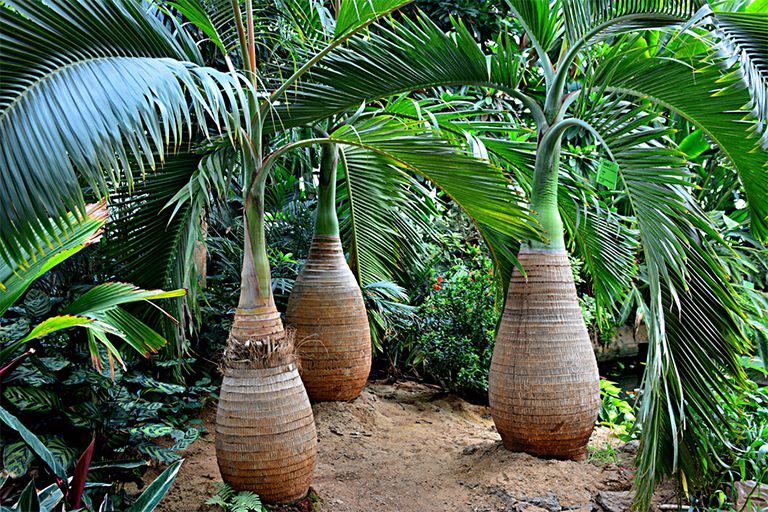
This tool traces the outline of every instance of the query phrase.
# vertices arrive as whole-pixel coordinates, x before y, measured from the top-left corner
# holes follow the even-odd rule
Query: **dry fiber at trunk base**
[[[307,494],[317,458],[317,440],[312,410],[297,369],[291,332],[286,335],[281,329],[271,338],[241,342],[232,336],[229,341],[223,365],[223,379],[216,421],[216,454],[223,480],[237,491],[249,490],[257,493],[266,503],[292,503]]]

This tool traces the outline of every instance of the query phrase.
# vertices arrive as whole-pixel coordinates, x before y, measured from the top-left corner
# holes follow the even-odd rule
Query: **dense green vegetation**
[[[244,249],[249,243],[256,254],[254,290],[284,312],[292,286],[308,254],[318,202],[320,143],[339,146],[336,209],[347,260],[363,291],[372,333],[376,371],[430,380],[483,401],[505,292],[521,245],[559,243],[569,250],[582,313],[592,339],[603,343],[624,322],[646,324],[652,340],[645,382],[632,401],[604,381],[599,419],[626,439],[640,438],[640,507],[659,476],[684,473],[696,504],[718,506],[738,479],[768,480],[768,389],[764,385],[768,363],[768,181],[765,174],[768,69],[757,53],[768,45],[764,1],[714,4],[681,33],[678,28],[702,6],[697,2],[647,3],[648,13],[578,11],[579,2],[451,2],[420,0],[401,16],[367,24],[407,2],[340,2],[285,0],[255,3],[255,44],[240,41],[229,3],[175,0],[147,10],[132,0],[105,0],[72,15],[70,1],[13,0],[2,5],[2,33],[21,34],[45,26],[49,41],[3,41],[2,60],[17,70],[2,77],[0,189],[0,381],[3,387],[1,505],[22,507],[41,500],[113,506],[115,510],[150,510],[180,469],[177,453],[199,437],[197,410],[218,397],[218,366],[242,292]],[[133,480],[147,458],[173,464],[136,503],[110,482]],[[114,69],[134,79],[130,87],[101,79],[103,98],[82,93]],[[596,171],[603,160],[619,163],[618,179],[608,187]],[[206,276],[200,282],[193,263],[197,241],[207,249]],[[48,77],[62,65],[71,66],[66,87]],[[126,28],[123,41],[98,42],[117,25]],[[309,74],[300,71],[322,52],[329,53]],[[169,449],[152,441],[166,435],[174,439]],[[619,15],[638,18],[613,25]],[[741,56],[732,62],[717,51]]]

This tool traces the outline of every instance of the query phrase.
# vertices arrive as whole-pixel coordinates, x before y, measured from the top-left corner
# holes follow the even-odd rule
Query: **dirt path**
[[[369,382],[361,396],[351,403],[321,403],[313,406],[318,432],[319,459],[312,484],[320,499],[320,510],[331,512],[385,512],[504,511],[510,499],[555,498],[563,509],[596,509],[594,497],[599,490],[624,491],[631,487],[630,472],[612,464],[545,460],[505,450],[495,429],[488,408],[470,404],[451,394],[413,382]],[[209,432],[182,454],[186,460],[172,488],[156,510],[163,512],[190,512],[214,510],[203,503],[215,493],[209,482],[221,481],[215,457],[213,425],[216,410],[206,409],[202,419]],[[592,445],[620,442],[601,428],[593,437]],[[163,468],[152,468],[146,478],[156,475]]]

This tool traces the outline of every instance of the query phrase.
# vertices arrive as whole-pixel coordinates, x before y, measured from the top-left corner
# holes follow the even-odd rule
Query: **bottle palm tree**
[[[743,317],[727,277],[708,240],[721,240],[713,224],[689,193],[690,174],[684,169],[685,155],[667,142],[674,129],[664,115],[673,111],[701,129],[722,152],[745,185],[753,236],[768,240],[768,181],[766,177],[766,67],[764,61],[766,14],[713,12],[708,5],[697,1],[619,2],[565,0],[562,4],[545,1],[508,1],[533,48],[526,48],[500,33],[494,54],[485,56],[459,21],[454,35],[446,35],[428,20],[391,24],[364,38],[355,38],[338,50],[279,108],[285,127],[322,113],[335,115],[392,93],[441,85],[472,85],[497,90],[518,101],[521,111],[533,117],[535,137],[500,138],[484,136],[500,126],[489,123],[464,124],[456,128],[474,130],[487,153],[510,168],[547,235],[548,242],[533,240],[520,249],[518,268],[511,280],[492,365],[489,392],[494,418],[507,446],[541,455],[582,458],[599,403],[596,367],[578,306],[565,250],[564,232],[585,257],[599,309],[624,298],[637,274],[633,237],[638,236],[649,289],[645,317],[650,333],[650,347],[639,420],[643,435],[638,465],[639,507],[647,508],[655,480],[662,474],[680,470],[691,479],[701,474],[697,460],[707,460],[706,429],[721,437],[730,426],[717,421],[717,400],[744,382],[737,356],[748,345],[735,319]],[[615,180],[578,177],[561,160],[564,135],[575,133],[596,143],[607,160],[619,165]],[[528,93],[523,71],[531,62],[541,74],[545,90]],[[525,135],[530,126],[503,127]],[[619,208],[626,214],[624,225],[612,210]]]
[[[54,228],[73,229],[66,212],[85,212],[80,178],[98,195],[115,198],[118,207],[111,237],[118,241],[123,233],[131,243],[121,243],[123,253],[113,252],[117,270],[152,279],[189,283],[190,254],[198,218],[211,190],[220,190],[232,171],[239,171],[243,187],[245,240],[241,293],[225,355],[225,374],[217,420],[217,454],[222,475],[234,488],[255,490],[268,502],[288,502],[305,494],[313,471],[316,442],[311,410],[293,359],[293,348],[274,305],[264,234],[264,185],[273,165],[288,151],[312,145],[347,145],[375,153],[388,165],[419,172],[446,190],[488,230],[490,240],[529,236],[537,232],[525,208],[511,203],[505,193],[508,181],[498,170],[466,154],[454,139],[440,138],[421,121],[398,121],[388,114],[366,115],[337,124],[327,135],[290,143],[269,152],[267,136],[283,128],[273,109],[287,91],[315,64],[377,19],[406,3],[400,0],[352,0],[341,3],[331,40],[312,54],[290,77],[265,90],[256,65],[257,27],[252,2],[232,3],[228,12],[225,3],[173,2],[219,49],[229,72],[208,69],[192,39],[172,16],[161,19],[142,11],[131,0],[100,0],[87,4],[66,0],[44,3],[25,0],[8,2],[0,9],[4,69],[0,107],[2,200],[0,254],[13,268],[22,268],[35,246],[58,244]],[[218,27],[233,27],[237,42],[233,52]],[[148,167],[145,184],[136,182],[134,170]],[[446,172],[446,162],[454,162],[460,172]],[[236,61],[244,65],[241,74],[234,68]],[[503,241],[492,246],[502,251]]]

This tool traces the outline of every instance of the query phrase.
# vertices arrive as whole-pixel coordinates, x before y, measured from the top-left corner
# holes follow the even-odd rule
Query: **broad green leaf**
[[[40,512],[53,512],[56,506],[59,504],[63,497],[63,493],[57,484],[52,484],[38,492],[38,498],[40,501]]]
[[[86,401],[72,406],[71,411],[64,411],[72,424],[77,427],[91,429],[97,428],[103,421],[103,415],[98,405],[97,405],[92,402]]]
[[[23,490],[16,505],[16,510],[20,512],[25,511],[33,512],[39,510],[40,506],[34,480],[31,480]]]
[[[42,318],[50,312],[51,308],[51,303],[50,298],[44,291],[37,289],[32,289],[27,294],[24,300],[24,306],[28,317],[33,319]]]
[[[173,427],[163,424],[146,424],[139,427],[129,429],[130,434],[139,434],[148,437],[157,437],[167,435],[171,433],[174,430]]]
[[[689,135],[680,143],[679,150],[686,154],[689,160],[693,160],[704,152],[710,149],[710,144],[705,138],[702,130],[696,130]]]
[[[19,409],[23,411],[32,411],[47,412],[61,409],[61,403],[58,395],[49,390],[29,387],[24,387],[8,386],[3,391],[4,398],[15,405]]]
[[[158,413],[165,405],[161,402],[140,403],[142,402],[135,404],[133,410],[137,416],[137,420],[141,420],[151,418],[158,418]]]
[[[0,286],[0,317],[4,314],[32,283],[36,279],[58,264],[87,246],[100,240],[102,231],[108,215],[108,211],[105,204],[90,204],[85,207],[85,217],[80,223],[72,213],[68,214],[68,223],[73,226],[72,232],[65,233],[63,229],[56,228],[56,239],[64,242],[56,242],[61,248],[54,250],[52,244],[40,241],[36,242],[36,249],[28,253],[25,257],[27,262],[21,265],[12,264],[3,247],[3,242],[0,237]],[[46,245],[51,245],[51,249],[42,249]]]
[[[183,393],[186,388],[180,385],[161,382],[139,373],[137,373],[124,377],[125,381],[139,384],[144,387],[146,391],[155,391],[166,394]]]
[[[8,324],[0,328],[0,342],[3,343],[10,341],[17,341],[23,338],[29,330],[29,323],[27,319],[23,318],[13,323]]]
[[[68,445],[63,437],[59,436],[52,436],[44,441],[45,446],[47,447],[54,457],[65,470],[70,468],[69,467],[74,463],[77,458],[78,453],[76,449]]]
[[[184,434],[182,438],[178,440],[171,448],[171,450],[176,451],[185,450],[200,437],[200,429],[196,428],[189,428]]]
[[[0,418],[7,426],[16,431],[18,431],[26,443],[31,447],[33,451],[45,461],[59,479],[66,481],[67,477],[64,469],[56,460],[47,448],[41,442],[38,437],[31,432],[14,416],[6,411],[4,408],[0,407]]]
[[[183,459],[173,463],[158,477],[151,483],[134,504],[126,512],[152,512],[156,506],[167,492],[177,475],[180,467],[183,462]]]
[[[12,474],[15,479],[24,475],[34,457],[33,452],[24,441],[17,442],[5,445],[3,451],[3,466],[5,470]]]
[[[143,442],[134,447],[141,452],[150,457],[158,460],[162,462],[169,463],[177,460],[181,457],[170,449],[162,447],[154,443],[148,442]]]

